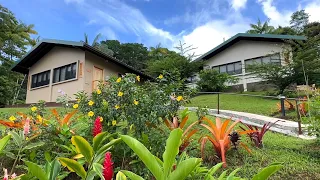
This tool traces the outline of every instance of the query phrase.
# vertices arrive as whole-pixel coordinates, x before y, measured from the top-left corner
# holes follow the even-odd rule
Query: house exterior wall
[[[103,70],[103,75],[105,81],[107,77],[116,76],[120,73],[120,74],[124,74],[129,72],[128,70],[123,67],[116,64],[110,61],[108,61],[92,53],[88,52],[86,52],[85,57],[85,74],[84,89],[87,93],[91,93],[93,88],[93,74],[94,66]]]
[[[26,103],[35,103],[39,101],[39,100],[43,100],[47,102],[54,102],[59,95],[58,90],[60,89],[73,98],[75,97],[71,96],[80,90],[83,90],[84,77],[78,77],[79,63],[84,63],[85,59],[85,52],[80,49],[64,47],[60,47],[56,46],[31,67],[30,66],[28,77],[28,85],[27,92]],[[59,67],[70,64],[76,62],[77,62],[77,74],[75,79],[63,81],[64,82],[53,83],[53,69]],[[31,88],[31,76],[33,75],[47,70],[51,70],[50,75],[50,81],[48,85],[40,87],[35,88]]]
[[[284,65],[284,54],[283,52],[288,50],[289,46],[283,43],[277,42],[255,41],[241,40],[209,59],[205,61],[204,65],[205,69],[210,69],[215,66],[227,64],[229,63],[241,61],[242,67],[242,74],[233,75],[239,78],[238,83],[234,84],[228,84],[231,85],[243,85],[244,91],[247,91],[247,84],[250,83],[260,82],[262,80],[250,74],[245,72],[245,61],[252,58],[264,56],[277,53],[280,53],[281,65]]]

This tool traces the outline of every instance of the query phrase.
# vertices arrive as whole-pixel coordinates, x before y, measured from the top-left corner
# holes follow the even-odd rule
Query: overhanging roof
[[[100,57],[116,64],[120,66],[122,66],[136,74],[148,79],[152,79],[152,77],[142,72],[137,70],[130,66],[122,62],[91,46],[83,42],[69,41],[60,40],[48,39],[44,39],[38,43],[25,55],[15,63],[11,69],[13,71],[19,72],[25,74],[29,73],[29,68],[37,62],[54,47],[56,46],[67,47],[78,48],[83,50],[88,51]]]
[[[243,33],[239,33],[235,35],[222,43],[209,51],[198,58],[194,61],[206,60],[221,52],[231,46],[237,42],[241,40],[263,41],[276,42],[283,42],[286,40],[307,40],[306,37],[302,36],[286,35],[266,34],[253,34]]]

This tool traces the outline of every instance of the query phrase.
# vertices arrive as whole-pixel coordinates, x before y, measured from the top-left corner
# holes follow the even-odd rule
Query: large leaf
[[[184,180],[194,169],[201,161],[201,159],[197,158],[192,158],[185,160],[180,163],[179,166],[177,166],[176,170],[171,173],[168,178],[168,180]]]
[[[104,145],[100,148],[96,154],[97,154],[94,160],[94,162],[99,162],[106,152],[107,151],[114,145],[120,142],[121,142],[121,138],[117,138],[119,139],[114,139],[112,140],[108,143]]]
[[[79,136],[73,136],[71,139],[72,144],[76,147],[77,151],[78,152],[82,154],[86,159],[88,162],[92,162],[91,161],[93,157],[93,153],[94,155],[93,149],[90,145],[83,137]]]
[[[12,135],[13,138],[16,145],[19,147],[22,145],[23,138],[22,137],[21,138],[19,134],[13,131],[11,131],[7,134]]]
[[[120,171],[119,171],[116,176],[116,180],[127,180],[127,177],[124,175],[126,174],[124,174]]]
[[[278,164],[276,165],[271,165],[263,169],[257,174],[254,176],[252,180],[265,180],[273,174],[275,173],[283,167],[283,165]]]
[[[103,166],[102,165],[97,163],[93,163],[93,169],[99,177],[103,180],[105,180],[104,176],[103,175]]]
[[[57,159],[56,159],[52,161],[51,166],[50,175],[49,180],[56,180],[58,175],[59,175],[59,173],[61,170],[61,165]]]
[[[43,146],[45,143],[43,142],[38,142],[36,143],[31,143],[24,147],[22,150],[30,150],[37,147]]]
[[[206,180],[207,180],[211,179],[209,178],[212,177],[215,172],[222,167],[223,163],[218,163],[220,164],[217,164],[210,169],[205,177]]]
[[[168,139],[167,139],[165,151],[163,154],[163,161],[164,177],[167,177],[170,172],[171,172],[172,166],[175,161],[175,158],[176,156],[179,152],[179,147],[181,143],[182,131],[180,128],[179,128],[172,130]]]
[[[8,135],[4,137],[0,140],[0,154],[4,148],[5,148],[9,141],[11,137],[11,135]]]
[[[76,161],[68,158],[59,158],[60,163],[64,166],[68,168],[71,172],[75,172],[77,174],[82,178],[84,179],[86,176],[86,172],[82,165]]]
[[[107,132],[103,132],[98,134],[93,138],[93,150],[96,151],[97,151],[101,143],[104,139],[107,134],[110,134]]]
[[[123,170],[119,171],[121,172],[127,176],[128,176],[130,180],[143,180],[145,179],[140,176],[130,171]]]
[[[134,151],[147,167],[155,177],[157,179],[161,180],[163,176],[163,172],[162,169],[157,161],[148,149],[141,143],[137,140],[127,135],[120,135],[121,139]]]
[[[28,167],[28,169],[29,173],[36,177],[40,180],[48,180],[47,176],[45,172],[41,167],[36,164],[31,162],[25,161],[25,163]]]

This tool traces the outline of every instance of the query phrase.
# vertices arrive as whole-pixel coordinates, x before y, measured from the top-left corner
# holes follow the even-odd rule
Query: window
[[[47,70],[49,71],[45,71],[37,74],[32,75],[31,86],[31,88],[34,88],[42,86],[48,85],[50,81],[50,70]]]
[[[249,66],[252,65],[258,64],[256,65],[265,64],[271,63],[275,64],[279,64],[280,65],[281,63],[280,54],[278,53],[275,54],[262,57],[255,58],[247,60],[245,60],[245,62],[246,72],[250,72]]]
[[[218,66],[213,66],[212,69],[217,71],[221,73],[227,73],[232,75],[235,74],[241,74],[242,72],[242,66],[241,61],[236,62],[232,63],[231,63]]]
[[[53,83],[59,82],[67,80],[76,78],[76,72],[77,66],[76,68],[77,63],[73,63],[68,65],[60,67],[54,69],[54,74]]]
[[[242,63],[240,62],[236,62],[235,64],[234,62],[235,68],[235,72],[234,70],[235,74],[241,74],[242,72]]]
[[[212,69],[218,72],[219,72],[219,66],[214,66],[216,67],[212,67]]]
[[[225,65],[221,65],[220,67],[219,65],[220,73],[226,73],[227,71],[227,66]]]

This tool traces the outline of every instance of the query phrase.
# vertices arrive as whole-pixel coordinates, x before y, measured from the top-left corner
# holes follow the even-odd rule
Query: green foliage
[[[320,136],[320,97],[319,92],[316,92],[314,95],[309,98],[308,99],[307,103],[308,107],[308,111],[309,111],[306,117],[302,117],[303,122],[308,124],[308,126],[306,128],[308,132],[309,135],[313,135],[317,137],[318,139]]]
[[[220,92],[228,88],[227,84],[230,83],[234,83],[238,81],[239,80],[235,77],[226,73],[220,73],[215,70],[209,69],[211,70],[202,70],[199,75],[200,76],[200,80],[197,83],[198,87],[200,91],[216,92]]]
[[[1,139],[0,142],[0,153],[2,153],[2,150],[6,147],[9,142],[11,138],[11,135],[7,135]]]
[[[304,9],[297,11],[292,14],[291,17],[290,24],[292,29],[293,29],[300,34],[301,33],[303,32],[304,28],[309,22],[309,14],[306,13]]]
[[[252,34],[273,34],[274,30],[274,27],[269,25],[270,19],[266,20],[263,24],[259,18],[258,17],[258,21],[257,24],[250,24],[251,29],[247,31],[247,33]]]
[[[182,180],[186,178],[201,161],[200,159],[194,158],[189,158],[185,160],[180,163],[172,170],[175,159],[179,151],[179,147],[181,143],[182,131],[181,129],[176,129],[171,131],[170,135],[167,141],[166,149],[163,155],[163,163],[161,160],[157,160],[145,146],[137,140],[129,136],[125,135],[121,135],[121,139],[132,149],[143,162],[147,168],[151,171],[155,178],[163,180],[168,179],[172,180],[176,179],[180,179]],[[127,171],[121,171],[126,175],[132,177],[132,173],[127,173]],[[136,177],[139,175],[133,175]],[[143,178],[138,177],[141,179]]]

